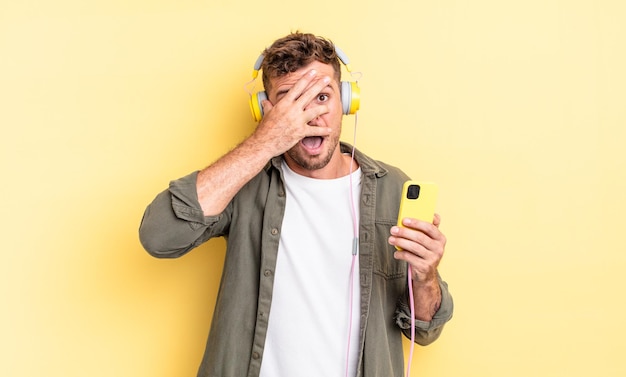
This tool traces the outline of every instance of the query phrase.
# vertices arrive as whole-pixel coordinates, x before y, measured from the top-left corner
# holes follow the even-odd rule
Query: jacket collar
[[[374,176],[379,178],[387,174],[388,170],[379,163],[355,148],[354,152],[354,156],[361,169],[362,173],[366,176]],[[264,169],[268,174],[273,169],[277,169],[281,172],[281,165],[284,158],[282,154],[271,159]],[[340,142],[341,153],[351,154],[353,149],[352,145],[344,142]]]

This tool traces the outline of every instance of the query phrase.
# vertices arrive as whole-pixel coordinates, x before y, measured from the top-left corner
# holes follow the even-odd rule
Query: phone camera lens
[[[409,185],[407,192],[407,198],[410,199],[416,199],[419,197],[420,191],[420,186],[418,185]]]

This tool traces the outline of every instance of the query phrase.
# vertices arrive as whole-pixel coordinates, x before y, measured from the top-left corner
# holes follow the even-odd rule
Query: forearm
[[[432,319],[441,306],[441,289],[438,281],[436,278],[428,282],[421,282],[413,281],[413,297],[415,305],[415,319],[427,322],[432,320]]]
[[[215,162],[198,173],[196,187],[199,202],[205,216],[215,216],[221,213],[239,190],[257,174],[274,155],[269,147],[253,134],[235,148]]]

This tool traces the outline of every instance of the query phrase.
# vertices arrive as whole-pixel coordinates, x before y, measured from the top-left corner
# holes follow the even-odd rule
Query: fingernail
[[[317,73],[318,72],[314,69],[312,69],[309,73],[310,76],[315,76]]]

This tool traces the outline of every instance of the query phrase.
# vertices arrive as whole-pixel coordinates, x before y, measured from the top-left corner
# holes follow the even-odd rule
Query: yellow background
[[[1,239],[0,282],[1,303],[0,376],[194,377],[204,347],[219,281],[224,240],[214,240],[176,261],[149,258],[138,243],[137,228],[146,204],[173,179],[211,163],[254,129],[244,88],[260,50],[275,39],[297,29],[329,37],[345,50],[361,77],[362,102],[357,133],[357,147],[377,158],[400,166],[415,179],[435,180],[441,187],[438,207],[449,242],[441,270],[455,298],[456,314],[438,342],[415,353],[413,376],[624,376],[626,258],[625,235],[626,145],[626,2],[603,0],[348,1],[322,0],[314,2],[195,0],[1,1],[0,8]],[[354,116],[344,118],[344,139],[351,142]]]

